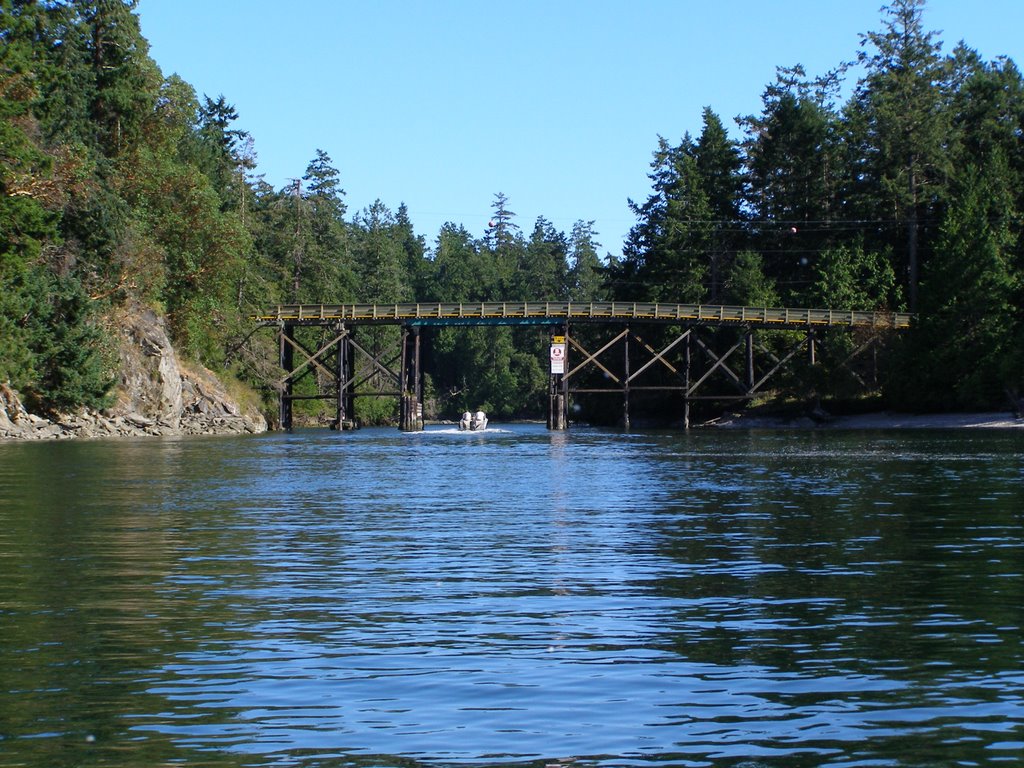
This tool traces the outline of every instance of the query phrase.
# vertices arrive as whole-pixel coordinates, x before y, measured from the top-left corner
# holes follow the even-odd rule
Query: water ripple
[[[64,764],[379,765],[731,765],[735,766],[990,765],[1021,757],[1024,720],[1023,460],[1020,439],[1003,435],[610,433],[589,429],[554,435],[531,425],[470,436],[443,430],[410,435],[375,429],[344,435],[313,433],[227,440],[170,440],[70,446],[0,446],[0,750],[0,764],[50,764],[57,744]]]

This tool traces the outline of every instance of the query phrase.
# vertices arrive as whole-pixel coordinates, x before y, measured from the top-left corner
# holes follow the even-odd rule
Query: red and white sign
[[[552,344],[550,347],[550,370],[551,374],[565,374],[566,344]]]

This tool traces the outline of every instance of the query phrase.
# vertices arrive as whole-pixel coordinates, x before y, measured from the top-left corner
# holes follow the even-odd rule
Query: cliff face
[[[47,419],[27,412],[14,391],[0,383],[0,438],[21,439],[97,438],[155,435],[239,434],[264,432],[268,427],[264,418],[255,408],[244,409],[231,397],[213,373],[203,367],[181,364],[171,344],[163,319],[147,308],[122,313],[117,319],[119,370],[115,405],[102,411],[88,410]]]

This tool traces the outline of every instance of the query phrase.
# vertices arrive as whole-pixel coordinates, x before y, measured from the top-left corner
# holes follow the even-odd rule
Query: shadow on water
[[[1023,755],[1022,606],[1024,602],[1024,440],[1010,433],[621,433],[583,429],[554,434],[534,425],[514,425],[472,434],[440,429],[406,435],[390,430],[212,439],[0,445],[0,764],[93,765],[135,764],[360,766],[523,765],[994,765]]]

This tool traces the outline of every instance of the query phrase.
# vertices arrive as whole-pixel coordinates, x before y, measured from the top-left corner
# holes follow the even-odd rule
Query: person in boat
[[[488,421],[485,412],[480,409],[474,413],[468,411],[464,412],[459,423],[459,429],[462,430],[476,431],[486,429]]]

